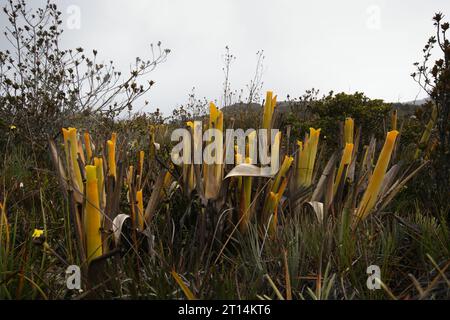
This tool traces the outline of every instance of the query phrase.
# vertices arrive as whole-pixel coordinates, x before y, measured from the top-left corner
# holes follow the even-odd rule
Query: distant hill
[[[415,100],[407,102],[404,102],[400,104],[409,105],[414,105],[419,106],[423,105],[429,101],[431,99],[427,98],[422,98],[424,99]]]
[[[392,103],[393,107],[397,108],[399,116],[410,116],[414,114],[416,110],[422,106],[430,100],[429,98],[423,98],[425,99],[421,99],[407,102],[399,103]]]
[[[263,107],[261,104],[255,103],[236,103],[229,106],[223,107],[221,110],[226,113],[230,115],[237,113],[243,112],[255,112],[262,111]],[[276,103],[276,110],[279,112],[284,113],[284,112],[288,111],[289,106],[289,102],[285,101],[281,101]],[[298,105],[298,102],[295,104]]]
[[[262,105],[257,103],[250,103],[252,104],[244,103],[236,103],[229,106],[223,107],[222,110],[226,115],[232,116],[236,114],[244,112],[249,113],[253,113],[262,112]],[[398,102],[392,103],[392,106],[398,110],[400,116],[406,116],[413,115],[417,109],[429,101],[429,98],[426,98],[417,100],[405,102]],[[284,113],[289,111],[289,107],[291,103],[287,101],[281,101],[277,102],[276,111],[280,113]],[[295,103],[296,107],[302,106],[298,101]]]

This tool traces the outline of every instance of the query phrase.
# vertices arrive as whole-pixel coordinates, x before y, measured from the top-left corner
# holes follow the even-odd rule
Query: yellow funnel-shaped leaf
[[[86,195],[85,218],[85,226],[86,242],[87,258],[89,263],[93,259],[102,255],[102,251],[101,222],[101,214],[99,208],[97,170],[96,166],[90,165],[85,167],[86,171]]]
[[[213,102],[210,102],[210,106],[209,104],[210,109],[209,126],[210,129],[215,128],[216,128],[217,121],[221,113]]]
[[[267,223],[270,216],[274,211],[277,204],[277,194],[271,191],[270,191],[266,199],[265,204],[263,210],[262,219],[263,217],[263,223],[265,227]]]
[[[341,180],[342,179],[345,181],[347,175],[347,171],[346,169],[344,173],[344,168],[347,164],[347,168],[350,165],[352,157],[353,147],[354,147],[353,143],[346,143],[342,156],[340,164],[337,173],[334,184],[334,193],[336,193],[338,187]]]
[[[64,142],[64,148],[66,159],[67,169],[69,172],[70,168],[69,164],[71,160],[71,156],[69,146],[69,129],[63,128],[62,129],[63,136]],[[74,175],[72,174],[74,173],[70,172],[71,175]]]
[[[75,186],[81,192],[83,192],[83,184],[82,180],[81,173],[78,161],[78,145],[77,132],[76,128],[72,128],[64,129],[63,127],[63,133],[65,145],[66,157],[67,162],[70,174],[73,177]]]
[[[141,188],[142,181],[143,175],[143,169],[144,163],[145,153],[142,149],[139,153],[138,173],[138,178],[137,187],[140,188]]]
[[[98,189],[99,196],[100,202],[103,208],[103,200],[104,194],[103,190],[104,186],[104,178],[103,159],[101,158],[94,157],[94,165],[96,168],[97,179]]]
[[[113,177],[116,178],[116,166],[115,151],[116,147],[115,143],[112,140],[108,140],[107,142],[108,162],[108,175]]]
[[[216,129],[217,129],[223,132],[223,112],[219,111],[219,112],[216,123]]]
[[[6,212],[6,205],[4,202],[3,205],[0,201],[0,243],[1,247],[5,248],[6,255],[7,257],[9,252],[10,236],[10,231],[7,217]]]
[[[88,165],[91,161],[92,157],[92,152],[90,136],[88,132],[85,132],[84,135],[85,146],[87,159],[87,160]]]
[[[304,143],[297,141],[299,148],[297,156],[297,162],[295,175],[296,183],[297,187],[301,186],[308,187],[311,185],[312,180],[312,176],[315,164],[316,157],[319,139],[320,133],[320,129],[310,128],[310,134],[306,135]]]
[[[277,103],[276,102],[276,99],[274,102],[273,97],[273,92],[271,91],[267,91],[266,96],[265,103],[263,111],[263,119],[262,128],[265,129],[269,129],[271,128],[272,116],[274,111],[274,107],[273,102]]]
[[[139,169],[138,174],[141,178],[143,174],[143,169],[145,153],[142,149],[139,153]]]
[[[186,285],[181,278],[175,271],[171,271],[171,274],[172,276],[175,280],[186,296],[188,300],[196,300],[196,298],[192,292]]]
[[[251,219],[251,199],[252,181],[252,177],[242,177],[242,186],[239,211],[240,215],[240,232],[246,232]]]
[[[306,150],[305,155],[307,158],[307,162],[306,179],[305,184],[306,182],[306,186],[310,186],[312,181],[312,177],[314,169],[319,140],[320,132],[321,129],[318,129],[310,128],[310,133],[307,148],[307,152]]]
[[[143,230],[144,228],[144,209],[143,198],[143,194],[142,190],[140,190],[136,192],[136,198],[138,211],[137,218],[137,224],[139,228],[139,230]]]
[[[272,220],[269,227],[269,233],[272,238],[276,236],[278,221],[278,206],[286,188],[288,183],[288,179],[284,178],[279,188],[279,190],[277,194],[276,192],[275,202]]]
[[[277,100],[277,95],[275,95],[272,99],[271,105],[272,109],[272,115],[274,111],[276,106]]]
[[[275,206],[273,215],[269,227],[269,234],[272,239],[276,237],[278,222],[278,206]]]
[[[396,138],[399,132],[394,130],[387,133],[387,136],[383,147],[380,154],[376,165],[372,175],[369,182],[368,186],[358,207],[356,215],[356,222],[365,218],[366,218],[375,205],[378,197],[379,192],[381,188],[385,174],[387,170],[393,149],[395,145]]]
[[[344,130],[344,135],[345,143],[348,143],[353,144],[354,130],[354,120],[351,118],[349,117],[345,119]]]
[[[282,164],[280,169],[276,176],[275,180],[272,187],[272,191],[276,193],[280,190],[279,189],[282,179],[286,176],[289,169],[294,159],[292,156],[285,156],[285,157]]]
[[[217,198],[220,190],[221,184],[223,177],[223,159],[220,159],[221,155],[223,158],[223,144],[218,143],[216,151],[216,163],[210,164],[205,164],[203,172],[204,179],[204,183],[205,197],[208,199],[213,199]],[[210,102],[210,110],[209,125],[209,129],[215,129],[223,131],[223,113],[217,108],[213,102]],[[208,141],[212,141],[212,137],[210,137]]]

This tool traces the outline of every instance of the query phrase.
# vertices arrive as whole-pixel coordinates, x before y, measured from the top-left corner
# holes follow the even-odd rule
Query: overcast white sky
[[[312,1],[184,0],[77,0],[57,1],[67,23],[69,7],[75,5],[80,9],[80,29],[66,29],[63,37],[65,46],[82,46],[89,50],[98,49],[100,58],[106,61],[113,60],[125,72],[136,56],[149,57],[149,43],[162,41],[164,46],[172,50],[167,62],[161,65],[149,76],[157,83],[146,98],[150,104],[144,110],[151,111],[158,107],[165,112],[186,101],[191,88],[195,87],[197,96],[213,100],[220,99],[223,79],[222,64],[223,49],[227,44],[237,57],[231,72],[231,82],[234,89],[245,88],[245,84],[252,78],[256,62],[256,52],[261,49],[265,50],[264,90],[274,90],[283,101],[287,94],[298,97],[307,89],[314,87],[325,93],[330,90],[347,92],[362,91],[372,98],[381,98],[392,102],[413,100],[419,92],[419,88],[409,75],[413,70],[412,62],[420,60],[422,47],[433,31],[431,18],[436,11],[441,11],[450,17],[450,0],[348,0],[334,1],[316,0]],[[0,21],[3,27],[5,22],[3,16]]]

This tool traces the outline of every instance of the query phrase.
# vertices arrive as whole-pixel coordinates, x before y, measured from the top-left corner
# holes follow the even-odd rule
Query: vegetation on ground
[[[154,83],[144,81],[142,77],[165,61],[170,52],[159,44],[152,46],[151,59],[137,59],[128,75],[116,70],[113,63],[102,63],[96,50],[89,54],[81,48],[62,50],[58,44],[62,33],[60,13],[54,3],[49,3],[35,12],[29,10],[24,0],[8,0],[3,11],[10,22],[5,34],[12,48],[0,53],[0,299],[288,299],[450,299],[449,132],[450,48],[447,32],[449,25],[440,12],[434,16],[436,36],[430,38],[424,49],[424,62],[414,64],[418,71],[411,75],[430,94],[430,100],[412,112],[401,112],[392,104],[357,93],[330,93],[321,97],[314,88],[299,98],[281,102],[271,90],[262,94],[261,69],[263,54],[259,52],[255,76],[248,86],[249,96],[231,107],[234,97],[227,75],[224,84],[223,109],[214,103],[197,99],[192,92],[187,105],[176,108],[171,116],[165,117],[157,110],[152,113],[132,112],[142,102]],[[194,134],[197,126],[224,131],[228,128],[280,129],[270,146],[271,154],[280,154],[280,167],[274,174],[263,173],[259,165],[253,163],[251,149],[257,138],[255,133],[250,133],[243,148],[221,144],[222,149],[233,148],[235,164],[174,164],[170,153],[176,143],[170,140],[174,129],[185,128]],[[82,290],[70,290],[66,283],[66,269],[72,265],[80,266]],[[379,266],[381,274],[378,291],[368,287],[368,266]],[[224,69],[230,68],[234,58],[227,47]],[[443,57],[430,66],[431,52],[435,48]]]

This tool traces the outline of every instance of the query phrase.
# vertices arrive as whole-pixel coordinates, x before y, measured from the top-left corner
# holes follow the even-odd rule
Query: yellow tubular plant
[[[367,189],[366,189],[357,209],[356,214],[356,218],[354,221],[354,226],[360,221],[366,218],[375,205],[383,182],[384,177],[386,173],[394,146],[399,132],[395,130],[391,130],[393,131],[388,132],[385,142],[378,159],[374,170],[369,182]]]
[[[144,160],[145,156],[145,153],[142,149],[139,153],[139,157],[138,172],[138,188],[140,189],[142,181],[143,171]]]
[[[287,179],[286,175],[293,161],[293,157],[289,156],[285,156],[281,167],[276,176],[270,192],[266,198],[264,203],[263,212],[263,223],[267,223],[269,218],[270,214],[274,213],[275,208],[277,207],[280,200],[286,188],[287,184]],[[274,217],[276,221],[276,216],[274,216]]]
[[[252,216],[251,205],[252,177],[244,176],[238,183],[238,187],[242,188],[241,193],[239,212],[240,214],[240,232],[246,232]],[[253,145],[256,138],[256,131],[252,131],[248,136],[248,142],[246,145],[246,151],[248,155],[245,160],[246,163],[252,163],[252,160],[250,152],[250,145]],[[238,157],[241,156],[238,152],[237,146],[235,144],[236,161],[239,161]]]
[[[67,164],[69,169],[70,175],[73,179],[76,188],[82,193],[83,191],[83,184],[82,180],[81,173],[78,161],[78,147],[77,132],[76,128],[69,127],[68,129],[63,128],[63,133],[65,148]]]
[[[238,146],[236,143],[234,146],[235,159],[234,160],[236,165],[243,163],[243,158],[242,154],[239,153]],[[237,182],[237,190],[241,190],[242,184],[242,177],[240,176],[236,177],[235,178]]]
[[[99,207],[98,187],[97,170],[96,166],[90,165],[85,166],[86,174],[86,194],[85,219],[85,226],[86,246],[87,258],[88,262],[102,255],[102,244],[101,229],[101,213]]]
[[[333,189],[334,194],[336,193],[341,179],[345,181],[345,180],[347,176],[347,169],[346,169],[344,173],[344,169],[346,165],[349,166],[351,162],[352,158],[353,147],[354,147],[353,143],[346,143],[341,159],[340,163],[335,180],[334,185],[334,191]]]
[[[270,123],[269,122],[270,128],[272,128],[273,122],[273,115],[275,110],[277,99],[277,95],[275,95],[272,99],[271,104],[271,108]]]
[[[219,151],[219,155],[222,156],[222,159],[217,159],[221,162],[217,164],[215,164],[215,173],[216,183],[219,187],[221,184],[221,182],[223,178],[223,143],[222,143],[218,145],[221,149],[221,151]],[[219,111],[218,110],[219,113],[217,118],[216,129],[218,129],[222,134],[223,136],[223,112]]]
[[[310,134],[306,135],[304,143],[297,141],[299,148],[297,156],[297,165],[295,174],[297,187],[301,186],[305,187],[309,187],[311,185],[315,162],[316,158],[319,139],[320,133],[320,129],[310,128]]]
[[[272,117],[274,111],[274,107],[275,107],[274,103],[276,103],[276,96],[274,100],[273,96],[273,92],[271,91],[267,91],[266,96],[265,103],[263,111],[263,117],[262,128],[265,129],[271,129]]]
[[[216,161],[220,161],[222,163],[205,164],[204,169],[204,183],[205,197],[208,199],[215,199],[218,195],[220,189],[223,173],[223,168],[222,159],[219,158],[223,156],[223,143],[217,143],[218,148],[216,156]],[[210,110],[209,125],[209,129],[217,129],[223,133],[223,113],[219,110],[217,108],[213,102],[210,102]],[[212,139],[209,140],[211,143]]]
[[[277,228],[278,222],[278,206],[282,197],[283,194],[287,186],[288,181],[286,177],[284,179],[280,186],[278,193],[276,193],[276,195],[275,200],[274,198],[275,203],[273,206],[274,208],[273,215],[269,228],[269,233],[271,237],[277,236],[276,235]]]
[[[345,143],[353,144],[354,132],[354,121],[352,118],[348,117],[345,119],[344,130],[344,137]]]
[[[85,132],[84,134],[85,150],[86,148],[87,163],[90,164],[92,157],[92,150],[91,145],[90,136],[88,132]]]
[[[63,137],[64,145],[64,149],[66,157],[66,161],[68,165],[69,161],[69,159],[70,153],[68,141],[69,141],[69,134],[70,128],[66,129],[67,128],[62,128]]]
[[[6,201],[3,203],[0,202],[0,244],[3,249],[4,247],[4,251],[6,255],[8,257],[9,249],[10,235],[10,231],[7,217],[6,212]]]
[[[312,177],[317,153],[319,139],[320,133],[320,129],[318,129],[310,128],[310,132],[308,144],[308,155],[307,153],[308,163],[307,169],[306,182],[307,186],[311,185],[312,181]]]
[[[317,150],[318,140],[319,142],[320,129],[310,128],[310,134],[305,136],[305,140],[303,144],[303,149],[300,151],[299,166],[297,170],[299,170],[298,175],[299,185],[305,187],[309,187],[311,184]]]
[[[271,154],[270,158],[270,162],[271,170],[272,174],[276,174],[279,168],[279,155],[280,151],[281,133],[279,130],[274,137],[273,143],[271,144],[270,149]]]
[[[143,195],[142,190],[140,190],[136,192],[136,198],[138,211],[137,216],[137,224],[140,231],[141,229],[141,232],[144,228],[144,212]]]
[[[185,189],[186,187],[186,192],[189,196],[195,187],[195,182],[194,167],[193,163],[183,163],[182,167],[182,171],[184,186]],[[194,124],[191,120],[185,123],[190,128],[191,132],[191,135],[194,135]],[[192,146],[191,150],[195,150],[195,146]]]
[[[113,142],[112,140],[108,140],[107,143],[108,163],[108,176],[110,176],[114,177],[115,180],[116,176],[116,169],[115,150],[116,146],[114,141],[115,141],[115,138]]]
[[[240,194],[241,198],[240,199],[240,205],[239,209],[240,215],[240,232],[246,232],[251,219],[251,201],[252,181],[252,177],[243,176],[242,179],[242,189]],[[251,160],[248,156],[246,159],[246,163],[251,163]]]
[[[270,216],[271,213],[274,212],[277,202],[277,195],[275,192],[271,191],[270,191],[267,198],[266,204],[263,209],[262,214],[262,222],[264,225],[265,228]]]
[[[196,300],[196,298],[194,294],[192,292],[186,285],[179,275],[175,271],[171,271],[171,274],[179,286],[182,290],[188,300]]]
[[[285,178],[288,171],[294,159],[292,156],[288,156],[286,155],[284,159],[280,169],[277,174],[275,178],[275,180],[272,186],[272,191],[276,193],[279,191],[280,185],[283,179]]]
[[[103,207],[104,209],[104,201],[103,199],[105,195],[104,192],[104,178],[103,159],[101,158],[94,157],[94,165],[96,168],[96,172],[98,188],[99,200],[102,209]]]

